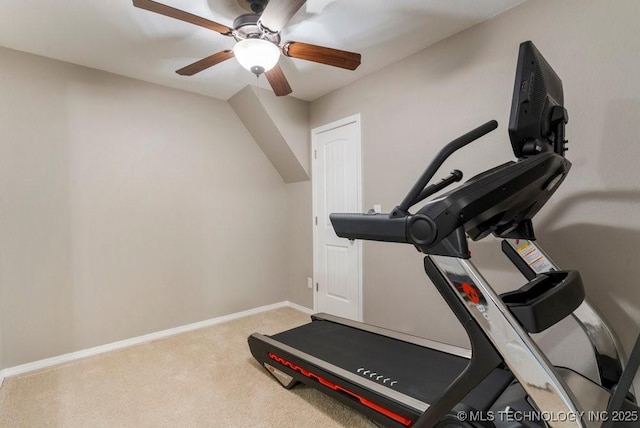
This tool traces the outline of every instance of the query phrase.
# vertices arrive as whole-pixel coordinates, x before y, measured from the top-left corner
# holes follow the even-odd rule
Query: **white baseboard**
[[[103,353],[136,345],[186,332],[256,314],[285,307],[290,307],[305,313],[312,314],[311,310],[300,305],[288,301],[284,301],[273,304],[247,310],[203,321],[169,329],[111,343],[82,350],[21,365],[0,370],[0,388],[5,377],[15,376],[37,370]]]
[[[308,308],[292,302],[288,301],[287,300],[286,305],[286,306],[290,307],[304,313],[311,315],[315,313],[312,309]]]

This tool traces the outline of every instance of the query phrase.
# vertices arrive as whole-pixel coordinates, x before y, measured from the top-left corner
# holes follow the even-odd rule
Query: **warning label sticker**
[[[537,247],[528,241],[521,241],[519,246],[516,247],[516,250],[520,256],[532,269],[536,274],[547,272],[553,270],[553,265],[541,252]]]

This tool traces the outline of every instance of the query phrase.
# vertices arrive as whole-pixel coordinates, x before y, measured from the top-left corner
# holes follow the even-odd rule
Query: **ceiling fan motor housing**
[[[225,36],[233,37],[237,42],[232,50],[226,49],[190,64],[176,71],[180,76],[190,76],[235,57],[242,66],[258,75],[265,73],[268,81],[277,96],[289,95],[292,91],[282,70],[278,65],[278,60],[282,54],[288,57],[300,59],[350,70],[354,70],[360,65],[361,54],[300,42],[291,41],[280,47],[280,32],[307,0],[279,0],[272,3],[268,0],[234,0],[240,9],[248,11],[234,20],[233,28],[153,0],[133,0],[133,5],[138,8],[203,27]]]
[[[235,0],[239,7],[248,12],[258,13],[258,14],[262,13],[268,4],[269,0]]]
[[[261,38],[276,44],[280,44],[280,38],[279,34],[264,32],[259,28],[258,21],[261,15],[254,13],[248,13],[238,16],[233,23],[233,27],[235,31],[234,38],[238,41],[250,38]]]
[[[259,14],[261,14],[264,10],[268,2],[268,0],[246,0],[249,5],[252,12]]]

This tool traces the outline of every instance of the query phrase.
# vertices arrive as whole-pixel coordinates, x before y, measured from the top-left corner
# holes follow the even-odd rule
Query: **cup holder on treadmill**
[[[530,333],[538,333],[555,324],[573,312],[583,302],[585,295],[583,284],[579,272],[574,270],[568,271],[553,271],[537,275],[534,279],[515,291],[502,294],[501,297],[511,312]]]

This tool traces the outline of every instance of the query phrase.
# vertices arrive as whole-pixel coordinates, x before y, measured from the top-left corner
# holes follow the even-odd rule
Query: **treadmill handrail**
[[[419,195],[448,157],[458,150],[494,130],[499,126],[497,120],[491,120],[452,141],[441,149],[405,197],[399,206],[394,209],[391,214],[393,216],[406,216],[410,207],[416,203]]]

